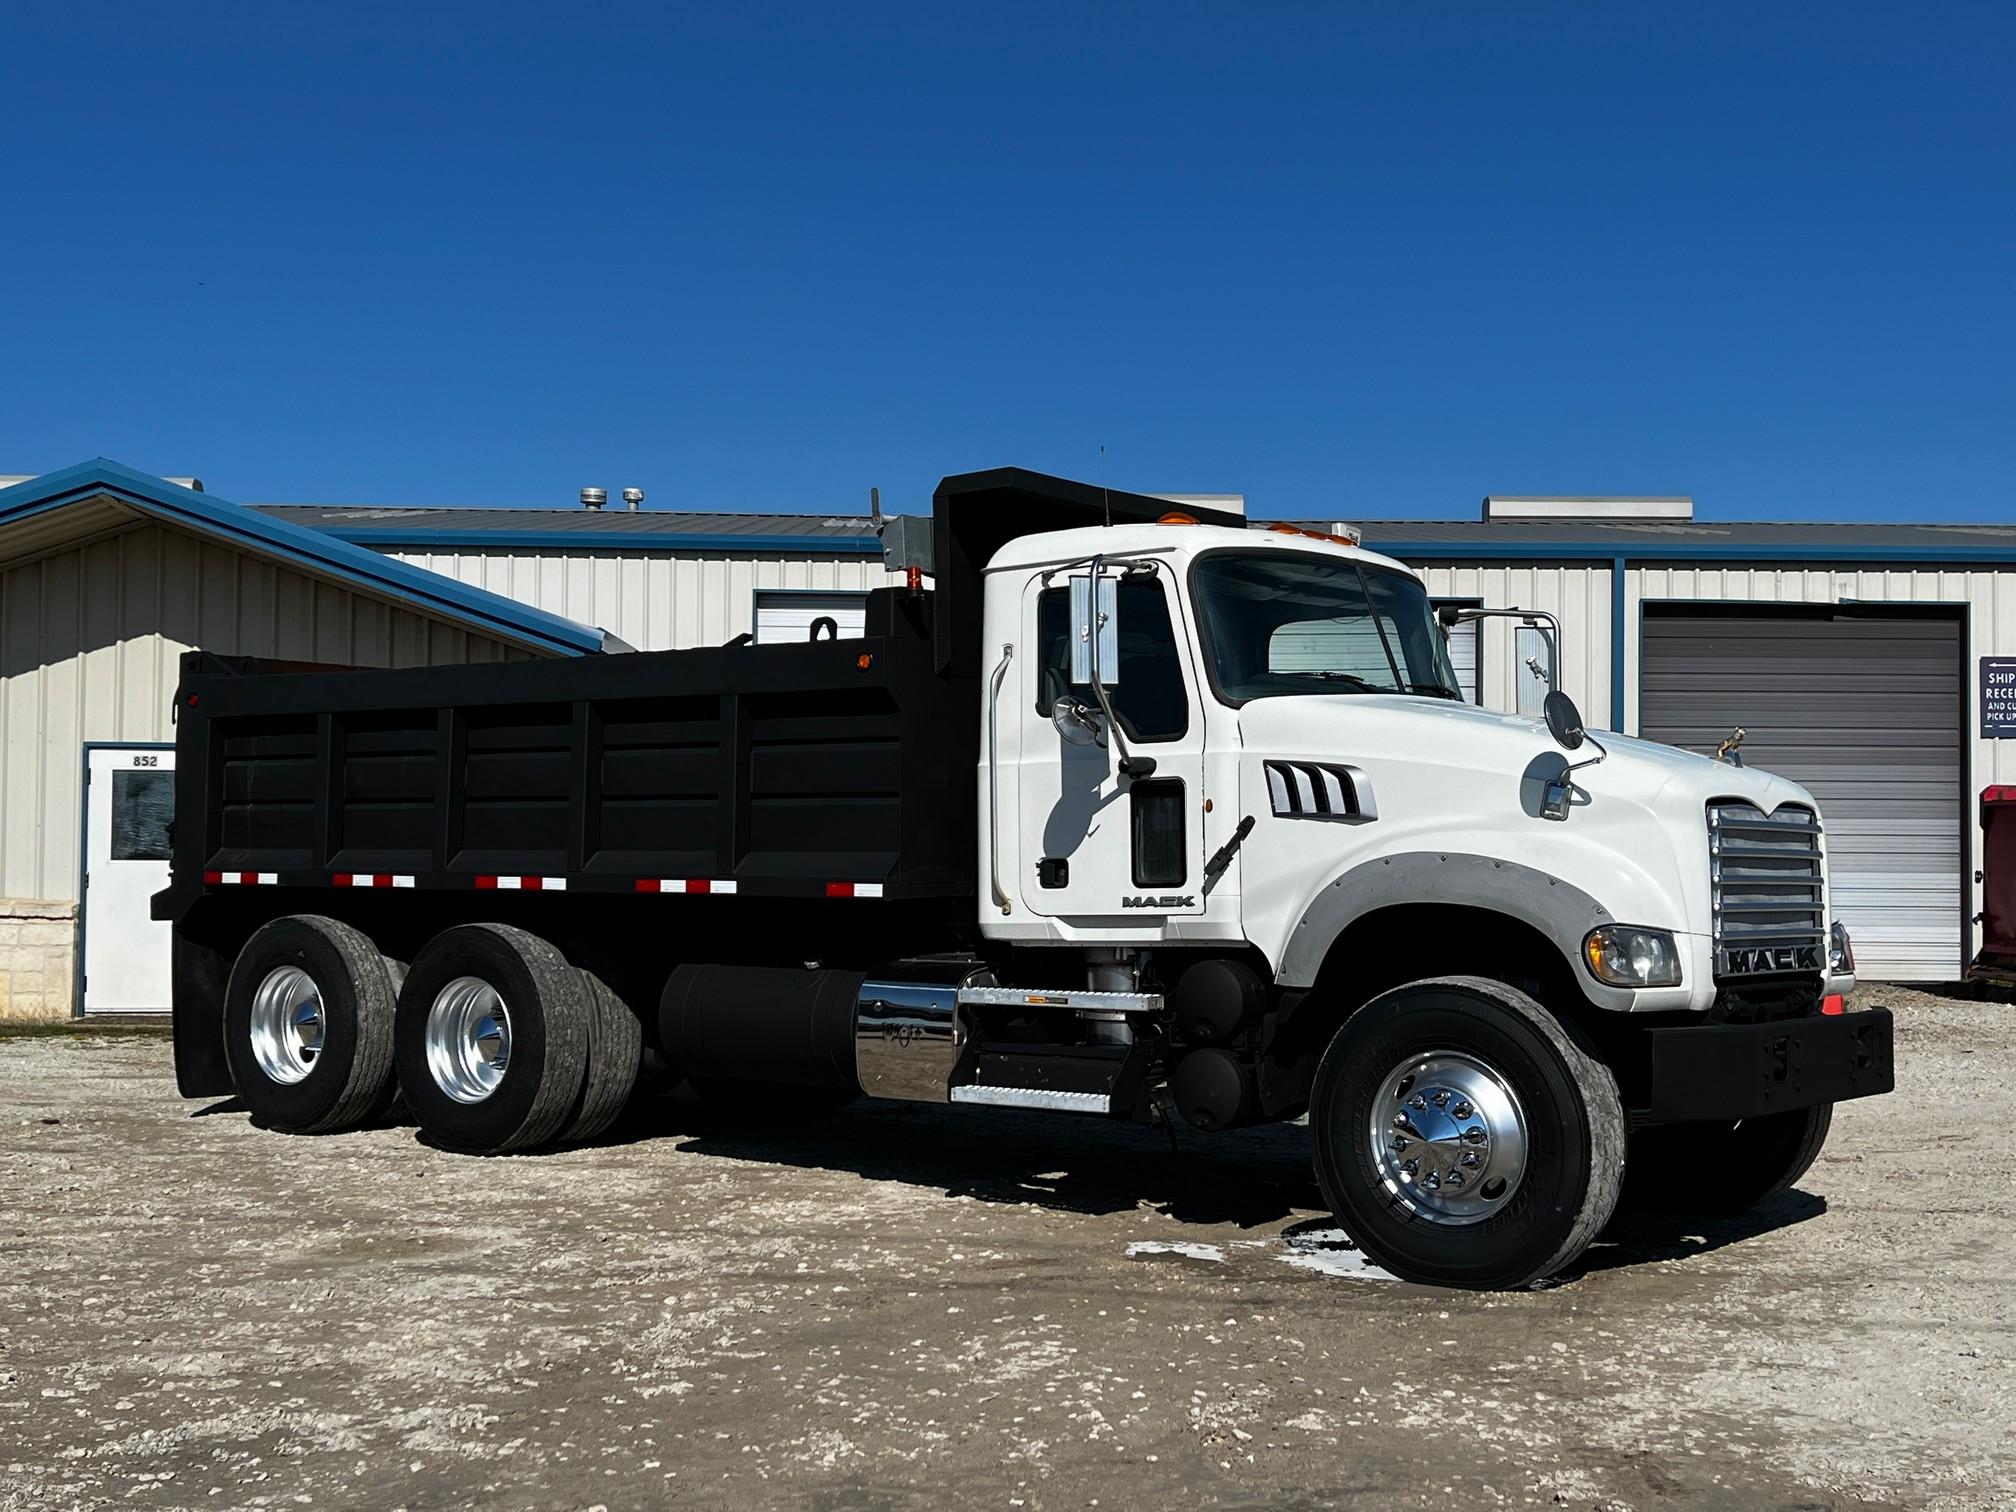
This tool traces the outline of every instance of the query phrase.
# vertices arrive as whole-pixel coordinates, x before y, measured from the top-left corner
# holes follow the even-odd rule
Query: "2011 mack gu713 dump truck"
[[[892,521],[884,545],[909,582],[870,593],[865,636],[568,660],[384,671],[296,668],[190,653],[180,684],[174,874],[155,911],[174,923],[174,1049],[185,1096],[236,1095],[269,1127],[324,1132],[381,1116],[397,1095],[437,1143],[481,1153],[594,1137],[629,1097],[646,1045],[709,1099],[783,1111],[860,1096],[1146,1120],[1175,1115],[1208,1132],[1307,1115],[1318,1183],[1342,1226],[1377,1264],[1412,1280],[1481,1288],[1525,1285],[1567,1266],[1610,1219],[1623,1183],[1683,1206],[1738,1209],[1790,1184],[1813,1162],[1836,1102],[1891,1088],[1890,1015],[1840,1012],[1853,958],[1828,905],[1823,822],[1809,795],[1783,779],[1637,740],[1590,735],[1558,691],[1543,722],[1465,704],[1423,583],[1405,567],[1345,540],[1008,469],[945,479],[928,520]]]

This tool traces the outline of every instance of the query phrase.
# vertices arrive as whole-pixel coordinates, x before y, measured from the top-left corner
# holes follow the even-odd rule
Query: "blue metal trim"
[[[92,751],[104,749],[142,750],[175,750],[173,741],[84,741],[81,747],[78,791],[83,800],[80,807],[79,862],[73,960],[73,1021],[85,1018],[85,969],[89,903],[88,864],[90,822],[89,784],[89,758]]]
[[[1630,733],[1624,729],[1626,713],[1625,703],[1626,683],[1625,659],[1626,637],[1626,558],[1619,556],[1612,560],[1611,627],[1611,693],[1610,728],[1619,733]]]
[[[1367,539],[1365,548],[1401,560],[1686,560],[1767,562],[1796,561],[1820,566],[1843,562],[1963,565],[2016,565],[2016,549],[1995,547],[1909,548],[1797,546],[1634,545],[1621,553],[1615,544],[1592,543],[1467,545],[1442,542],[1390,542]]]
[[[606,533],[528,530],[323,528],[303,526],[321,536],[375,548],[475,548],[546,549],[571,552],[678,551],[757,552],[870,555],[881,552],[881,541],[871,537],[723,535],[692,532]]]
[[[0,527],[101,494],[110,494],[147,514],[283,561],[532,648],[571,655],[597,653],[603,649],[603,632],[489,592],[466,585],[315,530],[272,518],[213,495],[200,494],[101,457],[0,491]]]

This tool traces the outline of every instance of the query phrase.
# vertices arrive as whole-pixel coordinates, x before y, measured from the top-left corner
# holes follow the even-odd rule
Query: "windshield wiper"
[[[1309,669],[1293,674],[1329,681],[1342,681],[1366,692],[1392,693],[1404,691],[1409,693],[1426,694],[1462,702],[1462,695],[1444,684],[1411,682],[1399,688],[1373,682],[1357,674],[1333,669]]]
[[[1330,669],[1305,669],[1292,674],[1328,681],[1341,681],[1367,692],[1394,692],[1399,690],[1387,685],[1376,684],[1356,674]]]

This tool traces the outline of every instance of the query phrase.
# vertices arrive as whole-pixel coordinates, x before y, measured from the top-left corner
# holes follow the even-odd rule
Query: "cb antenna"
[[[878,487],[871,486],[870,493],[871,512],[870,516],[872,528],[878,537],[884,533],[886,522],[881,509]]]
[[[1111,528],[1110,492],[1106,474],[1106,448],[1102,443],[1099,447],[1102,479],[1101,487],[1105,526]]]

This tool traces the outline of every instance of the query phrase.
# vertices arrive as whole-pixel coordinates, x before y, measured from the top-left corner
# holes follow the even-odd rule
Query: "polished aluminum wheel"
[[[1369,1137],[1380,1177],[1393,1197],[1427,1221],[1448,1226],[1480,1222],[1502,1209],[1522,1178],[1528,1149],[1523,1109],[1507,1081],[1481,1060],[1461,1052],[1439,1051],[1409,1058],[1388,1075],[1372,1102]]]
[[[311,976],[298,966],[288,965],[272,969],[256,988],[250,1015],[250,1037],[255,1059],[261,1071],[276,1084],[293,1085],[303,1081],[315,1066],[324,1046],[326,1021],[321,989]]]
[[[446,1095],[461,1103],[472,1104],[486,1100],[501,1083],[509,1061],[512,1033],[508,1012],[496,988],[479,977],[465,976],[453,979],[440,990],[430,1008],[425,1028],[425,1048],[428,1067],[435,1082]]]

